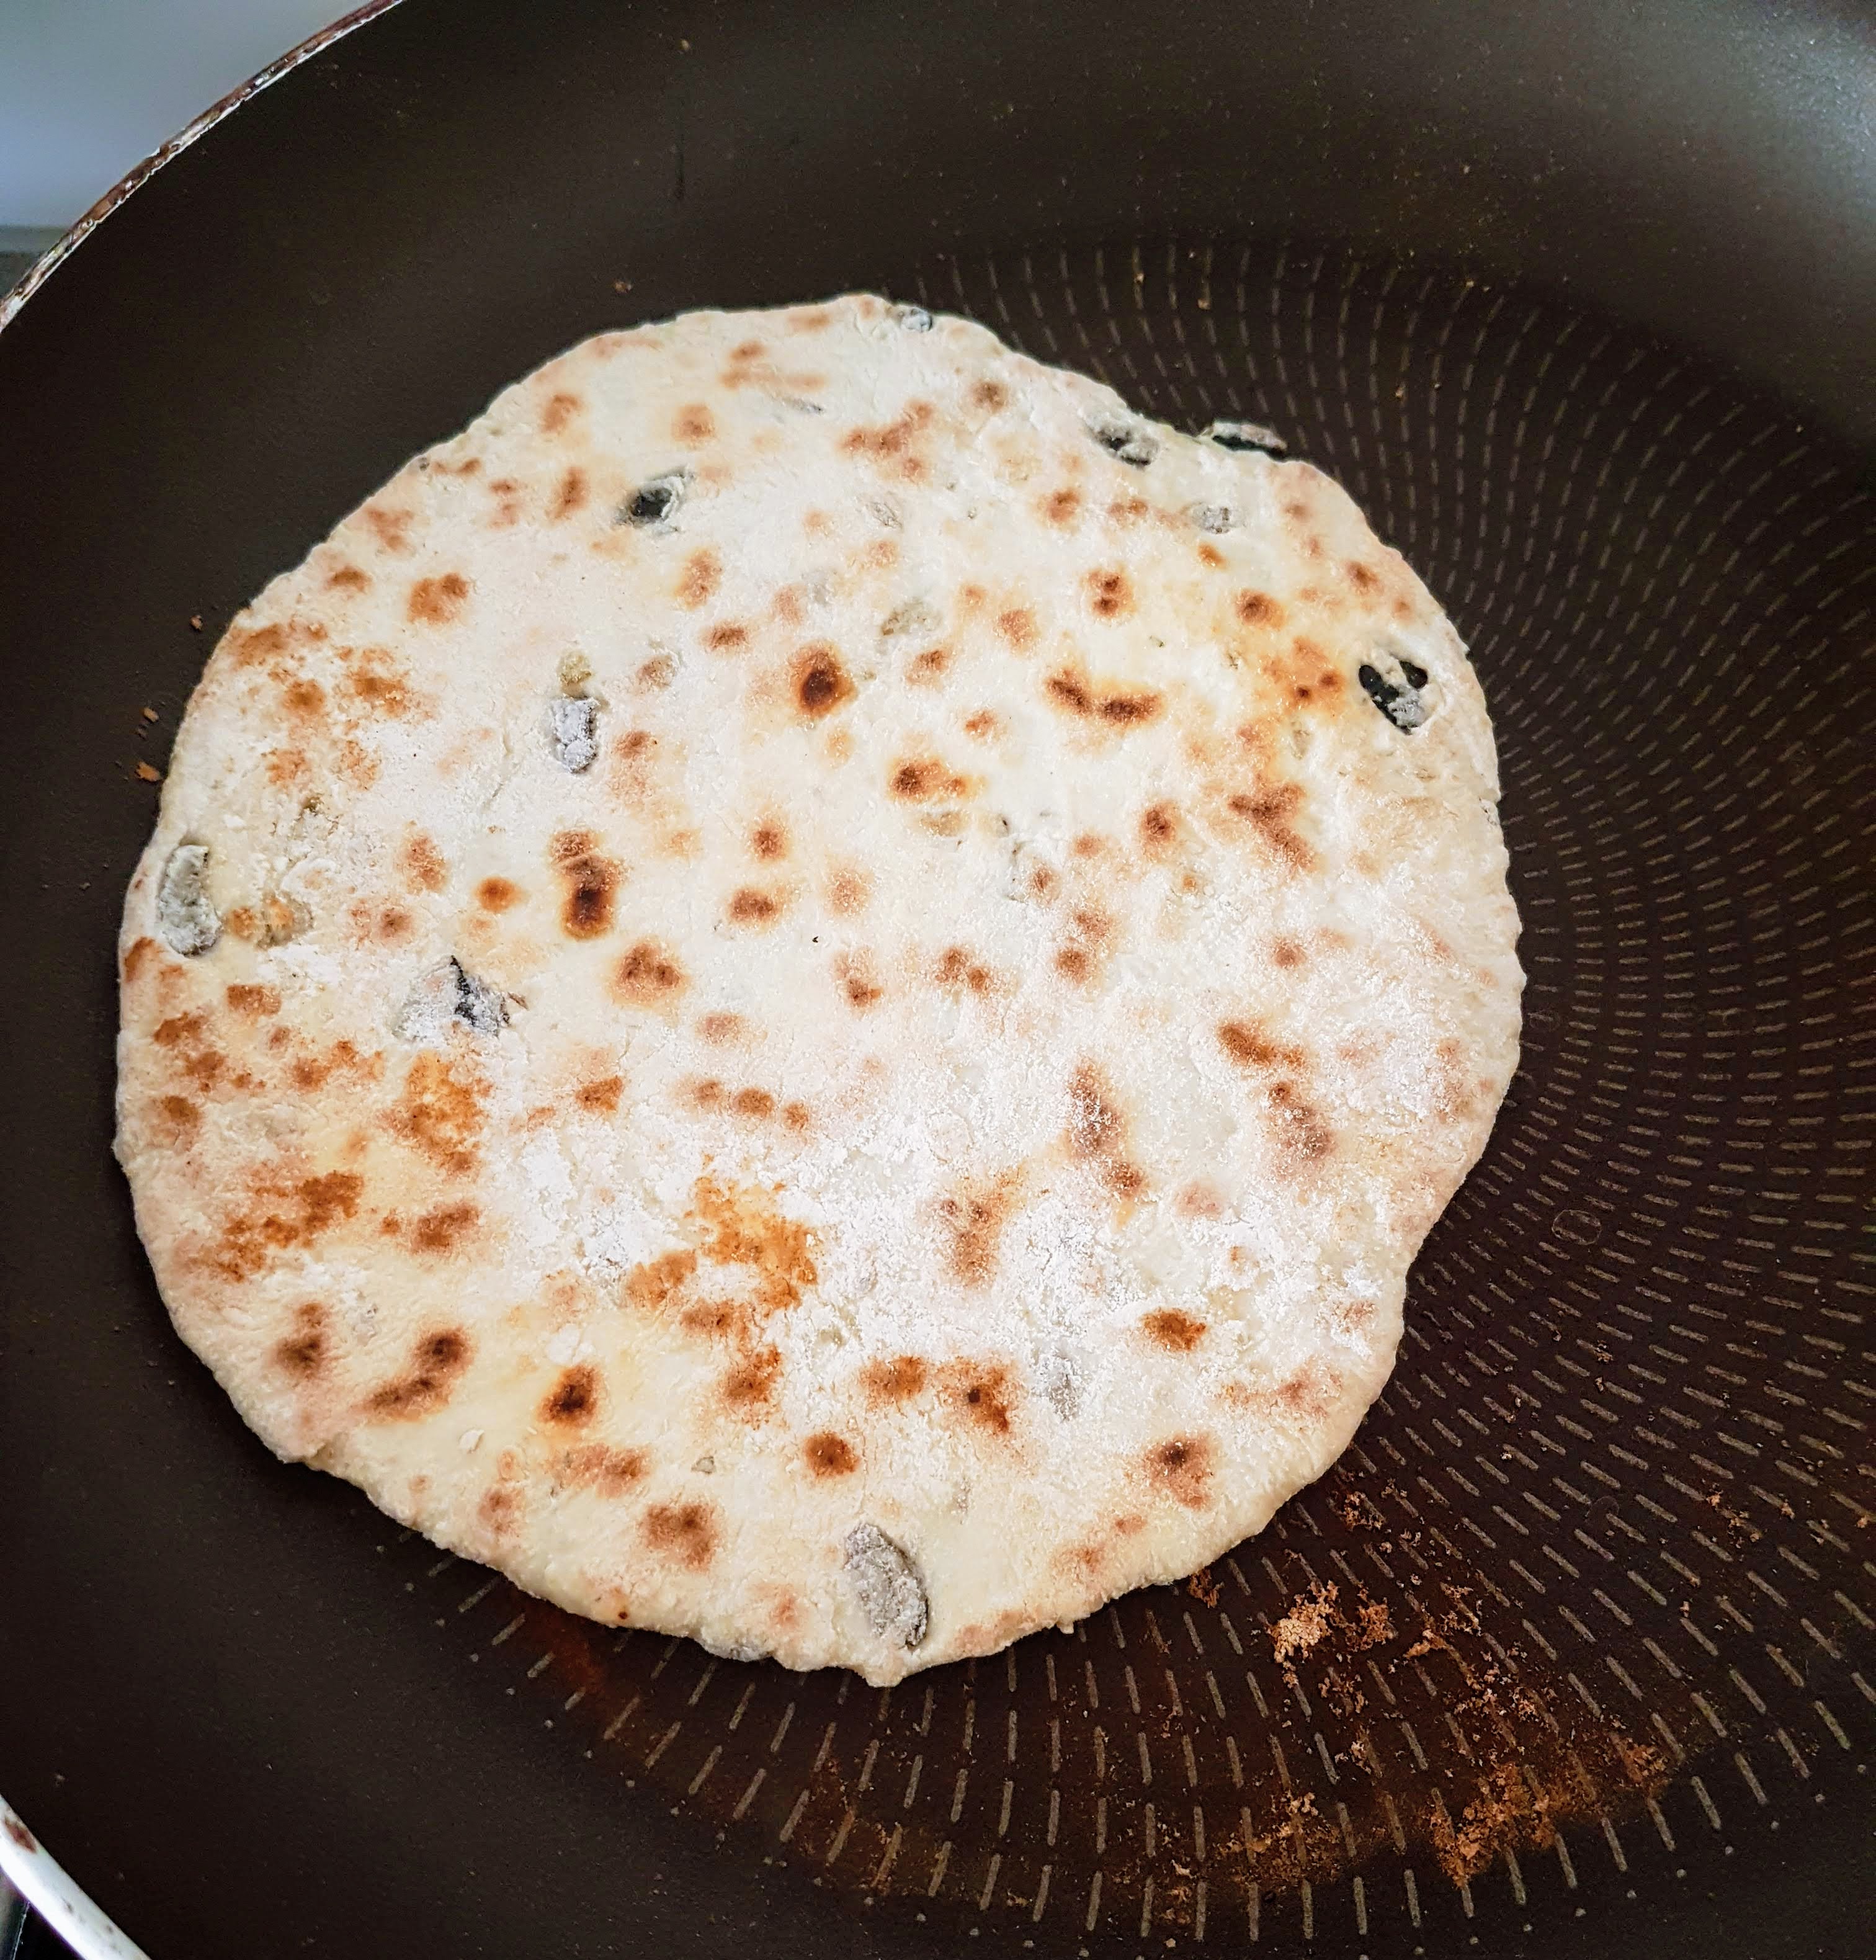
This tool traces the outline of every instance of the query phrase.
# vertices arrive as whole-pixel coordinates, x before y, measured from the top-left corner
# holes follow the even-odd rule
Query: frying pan
[[[154,1955],[1310,1952],[1328,1955],[1855,1954],[1876,1923],[1876,1462],[1872,1457],[1876,1080],[1876,24],[1864,7],[1673,0],[1004,5],[405,0],[308,46],[85,222],[0,331],[0,640],[6,664],[5,1296],[0,1304],[0,1788],[100,1904]],[[699,304],[767,304],[859,286],[965,312],[1180,424],[1254,418],[1343,481],[1448,606],[1493,703],[1528,984],[1525,1058],[1488,1151],[1421,1255],[1396,1376],[1340,1465],[1209,1574],[885,1693],[575,1621],[397,1530],[346,1486],[271,1461],[167,1327],[110,1156],[114,924],[170,731],[211,641],[235,609],[419,447],[464,423],[501,385],[585,333]],[[1335,1585],[1332,1634],[1279,1664],[1275,1621]],[[1385,1637],[1353,1633],[1356,1601],[1387,1608]]]

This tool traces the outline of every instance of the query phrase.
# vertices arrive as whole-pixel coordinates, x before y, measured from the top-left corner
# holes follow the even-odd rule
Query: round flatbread
[[[1236,425],[1194,438],[1141,419],[1107,388],[1016,355],[981,326],[863,297],[776,313],[701,313],[588,341],[505,392],[466,432],[412,462],[230,627],[191,702],[123,924],[119,1148],[159,1283],[179,1328],[272,1449],[355,1481],[392,1516],[580,1612],[886,1683],[1189,1571],[1254,1532],[1340,1452],[1392,1365],[1409,1262],[1483,1144],[1515,1063],[1520,986],[1490,724],[1460,641],[1426,591],[1331,481]]]

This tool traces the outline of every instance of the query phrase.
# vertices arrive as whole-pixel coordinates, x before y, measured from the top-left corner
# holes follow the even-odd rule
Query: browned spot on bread
[[[234,663],[239,667],[257,666],[277,659],[287,651],[288,637],[286,627],[277,622],[256,628],[233,628],[223,642]]]
[[[1000,1236],[1014,1210],[1021,1183],[1020,1171],[1011,1170],[990,1179],[968,1181],[939,1202],[939,1212],[949,1230],[952,1240],[949,1265],[952,1275],[968,1288],[982,1287],[994,1276]]]
[[[603,935],[612,929],[615,902],[622,874],[618,862],[599,854],[594,834],[583,830],[560,832],[552,841],[551,854],[563,883],[562,926],[568,937],[585,940]]]
[[[717,1534],[715,1513],[710,1507],[694,1503],[654,1505],[646,1510],[641,1527],[643,1538],[651,1550],[672,1559],[687,1569],[698,1572],[707,1568],[714,1554]]]
[[[850,1004],[862,1011],[874,1005],[883,995],[883,988],[879,982],[870,956],[863,953],[841,955],[835,961],[835,969]]]
[[[720,1080],[711,1078],[696,1082],[690,1089],[690,1100],[700,1109],[714,1109],[720,1106],[724,1099],[724,1088]]]
[[[1286,935],[1280,935],[1273,941],[1272,956],[1273,963],[1280,968],[1289,969],[1301,966],[1305,962],[1306,956],[1305,948],[1299,940]]]
[[[946,1403],[970,1426],[997,1437],[1006,1436],[1011,1430],[1013,1408],[1020,1395],[1011,1368],[1006,1363],[961,1360],[948,1366],[942,1373],[941,1389]]]
[[[1334,1146],[1334,1134],[1319,1113],[1305,1099],[1296,1085],[1285,1079],[1273,1083],[1267,1090],[1268,1128],[1283,1159],[1298,1165],[1317,1161],[1331,1153]]]
[[[692,1249],[676,1249],[634,1268],[626,1276],[623,1289],[627,1303],[638,1311],[649,1313],[659,1312],[676,1295],[694,1274],[698,1264],[698,1254]]]
[[[631,1004],[644,1007],[660,1006],[673,999],[686,985],[685,976],[669,950],[653,939],[639,940],[625,955],[615,970],[613,984],[615,993]]]
[[[1143,846],[1150,852],[1161,853],[1172,845],[1178,835],[1178,819],[1175,807],[1169,803],[1162,801],[1151,805],[1142,813],[1138,827]]]
[[[797,1303],[803,1287],[816,1283],[819,1274],[811,1253],[811,1234],[807,1226],[784,1216],[776,1208],[771,1194],[759,1186],[727,1186],[703,1177],[694,1188],[693,1215],[707,1233],[700,1248],[704,1257],[717,1264],[750,1268],[757,1281],[759,1305],[777,1310]]]
[[[523,1501],[521,1494],[514,1485],[497,1482],[485,1492],[478,1506],[478,1516],[494,1538],[500,1538],[511,1534],[518,1523]]]
[[[579,396],[568,392],[555,392],[543,406],[540,425],[544,433],[555,434],[560,433],[582,406]]]
[[[577,467],[569,467],[560,479],[550,511],[551,521],[561,521],[582,508],[588,501],[589,485],[586,472]]]
[[[771,1403],[782,1366],[779,1350],[771,1345],[753,1351],[723,1376],[720,1391],[723,1403],[732,1410],[747,1415]]]
[[[716,551],[706,547],[691,554],[685,560],[676,593],[680,604],[689,609],[701,608],[717,592],[721,580],[721,562]]]
[[[975,959],[965,948],[953,945],[940,956],[935,971],[939,984],[952,990],[965,988],[981,996],[994,991],[995,980],[990,968]]]
[[[1184,1187],[1179,1193],[1175,1203],[1181,1215],[1194,1217],[1213,1218],[1223,1215],[1224,1206],[1215,1188],[1203,1180],[1197,1180]]]
[[[496,500],[495,514],[488,520],[491,528],[512,527],[519,517],[520,485],[513,479],[504,478],[490,479],[487,487]]]
[[[625,1087],[623,1077],[615,1074],[588,1081],[580,1085],[575,1093],[575,1100],[580,1108],[593,1114],[609,1114],[617,1109]]]
[[[950,663],[951,654],[949,648],[940,645],[921,651],[907,666],[908,682],[918,685],[933,684],[943,677]]]
[[[733,924],[763,928],[772,924],[784,909],[783,902],[772,893],[751,886],[739,889],[732,895],[727,908],[727,916]]]
[[[1202,542],[1197,547],[1197,554],[1201,562],[1210,569],[1223,568],[1227,562],[1223,553],[1209,542]]]
[[[1286,611],[1280,602],[1269,594],[1248,590],[1237,594],[1234,606],[1238,619],[1248,625],[1273,629],[1283,624]]]
[[[1026,651],[1035,643],[1039,631],[1035,613],[1029,609],[1019,607],[1005,609],[998,614],[996,623],[998,632],[1009,644],[1019,651]]]
[[[1113,725],[1126,725],[1148,721],[1156,715],[1162,704],[1160,696],[1149,691],[1097,692],[1086,679],[1070,670],[1063,669],[1048,676],[1044,686],[1054,704],[1077,717],[1095,718]]]
[[[267,757],[266,767],[269,783],[276,788],[285,788],[306,772],[307,764],[304,752],[297,749],[283,748],[273,750]]]
[[[160,956],[156,941],[148,935],[136,939],[126,950],[122,959],[122,978],[126,983],[134,984],[140,978],[150,962]]]
[[[968,782],[936,759],[927,757],[905,759],[893,766],[888,781],[891,795],[904,801],[920,802],[963,797],[968,792]]]
[[[1293,826],[1293,820],[1303,801],[1303,791],[1298,783],[1287,782],[1231,796],[1228,800],[1232,812],[1249,822],[1275,854],[1287,865],[1299,870],[1310,867],[1315,862],[1315,852]]]
[[[475,897],[479,907],[492,913],[504,913],[520,902],[523,895],[519,886],[504,877],[493,876],[481,880],[475,889]]]
[[[465,1176],[476,1169],[479,1160],[477,1145],[485,1124],[482,1103],[488,1091],[485,1081],[456,1075],[442,1057],[428,1052],[418,1055],[410,1065],[399,1101],[388,1111],[386,1120],[394,1134],[450,1176]]]
[[[710,408],[699,402],[680,407],[673,418],[672,432],[676,440],[688,445],[700,444],[713,438],[717,431]]]
[[[409,888],[434,892],[442,889],[447,880],[447,867],[440,851],[433,838],[420,830],[409,835],[399,852],[398,865]]]
[[[1351,1340],[1363,1336],[1374,1322],[1378,1309],[1375,1301],[1363,1298],[1343,1298],[1326,1303],[1322,1312],[1322,1320],[1333,1334],[1343,1339]]]
[[[1006,406],[1010,398],[1008,388],[1003,383],[994,379],[984,378],[978,380],[971,388],[969,398],[973,406],[987,412],[996,413]]]
[[[322,1372],[330,1358],[326,1306],[320,1302],[305,1302],[295,1310],[294,1332],[277,1343],[272,1351],[273,1361],[280,1370],[300,1380],[309,1380]]]
[[[1113,619],[1122,618],[1134,609],[1134,597],[1131,584],[1125,573],[1118,569],[1098,569],[1088,574],[1085,582],[1091,609],[1102,619]]]
[[[1085,1061],[1077,1067],[1069,1086],[1069,1141],[1074,1155],[1095,1166],[1105,1185],[1117,1197],[1136,1196],[1145,1186],[1144,1174],[1126,1157],[1126,1123],[1111,1090],[1094,1064]]]
[[[750,637],[748,629],[741,624],[734,622],[719,622],[711,626],[704,635],[704,644],[711,651],[725,653],[739,651],[747,644]]]
[[[196,1104],[184,1096],[167,1094],[157,1099],[154,1108],[156,1119],[152,1128],[167,1148],[186,1148],[192,1143],[200,1126],[201,1111]]]
[[[452,1251],[478,1229],[482,1218],[479,1208],[472,1203],[459,1202],[434,1207],[413,1220],[409,1230],[409,1242],[420,1253],[441,1253]]]
[[[781,1113],[784,1126],[793,1133],[803,1134],[810,1127],[812,1118],[811,1112],[805,1103],[797,1101],[791,1101],[784,1106]]]
[[[754,1119],[766,1119],[774,1113],[777,1099],[770,1092],[758,1087],[747,1087],[736,1092],[731,1099],[731,1108],[737,1115]]]
[[[857,1457],[853,1449],[841,1437],[831,1431],[822,1431],[809,1437],[803,1446],[803,1454],[812,1472],[819,1478],[838,1477],[851,1473],[857,1466]]]
[[[913,447],[914,439],[933,422],[936,413],[930,403],[915,400],[891,422],[877,428],[854,427],[842,438],[840,447],[844,453],[866,457],[883,468],[909,481],[917,481],[926,475],[928,466]]]
[[[382,1070],[382,1056],[363,1055],[349,1039],[342,1038],[323,1053],[313,1053],[297,1056],[290,1065],[289,1074],[294,1087],[304,1092],[321,1088],[333,1074],[375,1080]]]
[[[315,718],[323,709],[326,701],[324,689],[316,681],[301,678],[291,682],[284,690],[283,702],[289,714],[304,719]]]
[[[1140,1324],[1150,1341],[1171,1353],[1188,1353],[1196,1348],[1207,1331],[1207,1323],[1175,1309],[1159,1309],[1145,1315]]]
[[[965,732],[978,739],[988,739],[999,731],[1000,724],[996,714],[985,708],[975,712],[965,719],[962,724]]]
[[[1173,1437],[1151,1448],[1146,1455],[1145,1466],[1149,1480],[1187,1508],[1202,1509],[1208,1497],[1215,1449],[1210,1438],[1188,1435]]]
[[[753,1325],[753,1315],[746,1303],[725,1299],[711,1299],[685,1307],[679,1316],[680,1325],[687,1332],[726,1339],[746,1340]]]
[[[447,1328],[425,1332],[415,1344],[408,1372],[378,1389],[367,1399],[366,1408],[373,1415],[405,1420],[431,1413],[445,1404],[471,1357],[472,1348],[468,1333],[460,1328]]]
[[[563,1369],[550,1392],[539,1405],[539,1414],[542,1421],[560,1427],[583,1427],[597,1413],[600,1399],[600,1382],[597,1370],[584,1364]]]
[[[170,1058],[176,1070],[203,1093],[211,1088],[222,1074],[226,1058],[205,1042],[206,1017],[201,1013],[191,1013],[169,1017],[157,1026],[151,1036],[155,1045],[170,1052]]]
[[[1242,1067],[1267,1069],[1280,1065],[1293,1068],[1302,1067],[1305,1058],[1301,1048],[1275,1042],[1254,1022],[1232,1020],[1220,1023],[1217,1030],[1219,1042],[1229,1058]]]
[[[795,657],[791,676],[793,697],[801,712],[811,719],[822,719],[854,697],[855,689],[841,665],[834,646],[822,641],[803,648]]]
[[[471,590],[468,580],[458,572],[450,572],[418,580],[412,586],[407,604],[407,616],[414,623],[445,624],[459,617]]]
[[[269,1264],[276,1252],[306,1246],[355,1214],[364,1188],[364,1179],[355,1172],[333,1172],[291,1182],[261,1180],[246,1209],[225,1218],[218,1242],[206,1258],[208,1265],[225,1278],[235,1281],[248,1279]]]
[[[561,1459],[561,1479],[565,1485],[594,1489],[600,1496],[610,1498],[621,1496],[644,1478],[649,1466],[649,1458],[644,1449],[621,1448],[599,1443],[587,1443],[569,1449]]]
[[[1056,526],[1066,528],[1073,525],[1079,516],[1083,502],[1082,493],[1071,487],[1064,487],[1048,494],[1041,501],[1041,508],[1046,520]]]
[[[749,1031],[747,1024],[741,1016],[733,1013],[718,1011],[701,1016],[696,1024],[700,1039],[712,1045],[723,1045],[745,1039]]]
[[[865,908],[870,898],[870,881],[863,874],[847,868],[835,872],[828,886],[828,901],[832,910],[841,915],[851,915]]]
[[[730,358],[733,364],[746,364],[761,359],[766,352],[765,342],[753,338],[740,343],[730,351]]]
[[[396,666],[386,649],[374,648],[364,650],[348,682],[351,692],[373,713],[399,719],[411,711],[416,702],[404,672]]]
[[[1275,1391],[1274,1400],[1280,1408],[1295,1419],[1313,1424],[1325,1421],[1334,1410],[1340,1383],[1333,1371],[1318,1357],[1312,1357]]]
[[[1097,907],[1082,906],[1070,914],[1071,938],[1055,953],[1055,969],[1076,985],[1085,981],[1095,972],[1098,956],[1110,950],[1114,935],[1111,918]]]
[[[229,1009],[243,1018],[253,1019],[278,1013],[282,1001],[278,990],[271,986],[256,984],[231,983],[225,988],[225,996]]]
[[[331,571],[326,581],[329,589],[351,591],[361,591],[368,588],[371,582],[368,575],[361,568],[349,563],[342,563]]]
[[[676,671],[674,661],[668,656],[657,655],[644,662],[637,671],[636,679],[641,689],[648,691],[661,690],[668,686]]]
[[[409,511],[368,503],[360,513],[381,546],[388,552],[401,554],[409,550],[409,532],[415,515]]]
[[[752,852],[759,859],[771,861],[787,855],[788,846],[786,833],[779,822],[768,821],[758,826],[752,833],[750,841]]]
[[[930,1373],[927,1363],[920,1357],[904,1354],[869,1362],[860,1371],[860,1379],[863,1392],[876,1405],[895,1405],[908,1400],[924,1391]]]
[[[1161,705],[1159,696],[1149,692],[1111,694],[1101,699],[1097,711],[1102,720],[1111,724],[1131,724],[1152,720],[1157,714]]]

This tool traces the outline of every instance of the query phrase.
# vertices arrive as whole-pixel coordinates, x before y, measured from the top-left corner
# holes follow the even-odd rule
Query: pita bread
[[[194,695],[124,920],[119,1149],[157,1276],[179,1329],[273,1449],[355,1481],[392,1516],[581,1613],[888,1683],[1188,1572],[1255,1531],[1340,1452],[1392,1365],[1409,1262],[1483,1145],[1515,1062],[1520,986],[1490,724],[1459,639],[1414,576],[1313,467],[1144,422],[1105,387],[1018,356],[979,326],[853,297],[781,313],[702,313],[589,341],[507,390],[463,434],[415,460],[235,620]]]

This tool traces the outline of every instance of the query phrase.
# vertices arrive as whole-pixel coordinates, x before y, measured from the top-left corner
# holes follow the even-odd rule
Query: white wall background
[[[355,5],[355,0],[0,0],[0,232],[17,228],[65,228],[135,163],[251,74]]]

